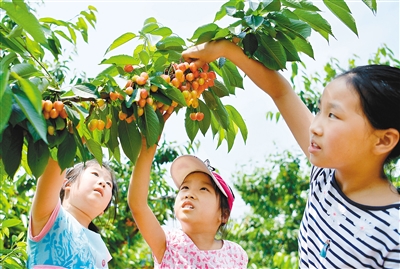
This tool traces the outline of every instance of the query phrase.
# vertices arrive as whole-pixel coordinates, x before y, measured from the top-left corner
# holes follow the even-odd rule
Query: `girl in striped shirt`
[[[272,98],[301,148],[313,165],[310,184],[310,191],[299,234],[299,268],[400,268],[400,196],[398,191],[388,179],[384,172],[384,165],[397,162],[400,154],[400,69],[394,67],[378,65],[359,66],[339,76],[326,87],[319,102],[319,112],[314,116],[280,73],[267,68],[258,61],[248,58],[239,47],[227,40],[218,40],[192,47],[182,53],[183,57],[186,61],[193,61],[199,66],[223,56],[236,64],[258,86]]]

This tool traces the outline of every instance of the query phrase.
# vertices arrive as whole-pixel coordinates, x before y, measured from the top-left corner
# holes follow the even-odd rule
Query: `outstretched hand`
[[[198,68],[202,67],[206,63],[212,62],[213,61],[220,57],[226,57],[225,53],[233,46],[237,49],[237,45],[227,40],[223,39],[221,40],[208,42],[191,47],[181,53],[183,58],[186,62],[194,62]]]

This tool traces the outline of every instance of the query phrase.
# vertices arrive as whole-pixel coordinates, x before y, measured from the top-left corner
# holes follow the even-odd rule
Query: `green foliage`
[[[269,156],[266,160],[255,167],[244,166],[234,174],[235,186],[245,203],[251,207],[251,211],[239,222],[234,221],[229,238],[241,245],[246,251],[249,257],[248,268],[297,268],[297,234],[306,202],[309,178],[309,170],[307,165],[302,164],[304,158],[294,155],[287,151]],[[249,173],[241,172],[244,170],[253,171]]]
[[[329,42],[329,36],[334,37],[330,24],[321,16],[321,10],[310,2],[302,0],[301,1],[283,0],[258,1],[231,0],[224,4],[216,15],[213,23],[198,28],[194,33],[190,40],[198,44],[208,41],[224,38],[230,39],[243,48],[246,55],[261,62],[267,67],[274,70],[285,69],[287,62],[300,62],[299,51],[314,59],[313,47],[308,41],[312,31],[314,31],[318,33]],[[356,24],[349,8],[344,0],[334,1],[326,0],[322,1],[334,15],[340,20],[353,32],[358,35]],[[223,29],[214,23],[226,16],[232,17],[233,22]],[[368,8],[376,13],[376,0],[364,1]]]
[[[26,268],[25,263],[27,259],[26,248],[26,241],[28,220],[28,216],[30,205],[30,199],[32,195],[29,190],[34,186],[34,180],[25,174],[13,181],[6,180],[7,175],[6,174],[3,165],[0,165],[0,217],[2,220],[0,224],[0,263],[3,268]]]
[[[147,19],[138,33],[125,33],[118,37],[106,50],[106,54],[133,40],[138,41],[138,45],[133,48],[132,55],[114,55],[101,61],[107,68],[94,78],[86,79],[75,77],[69,82],[65,81],[68,64],[72,57],[62,63],[60,59],[63,43],[76,45],[78,33],[87,43],[89,26],[94,27],[96,22],[96,8],[90,6],[78,15],[75,22],[65,21],[47,17],[38,19],[28,5],[21,0],[16,4],[10,1],[3,1],[0,8],[6,13],[0,24],[1,51],[0,56],[0,104],[2,116],[0,120],[0,156],[8,156],[2,160],[6,173],[12,178],[20,166],[23,155],[22,149],[23,145],[28,147],[29,160],[28,164],[34,176],[38,176],[42,173],[49,153],[58,159],[61,168],[69,167],[76,157],[84,162],[92,154],[101,164],[104,147],[118,161],[121,157],[120,149],[134,164],[140,149],[141,135],[145,136],[149,146],[157,142],[164,125],[163,113],[177,112],[184,107],[187,111],[186,132],[192,143],[199,131],[205,136],[211,125],[214,136],[218,134],[220,140],[218,147],[225,138],[228,144],[228,151],[232,148],[238,129],[242,134],[243,140],[247,139],[247,127],[239,112],[229,114],[220,98],[233,94],[236,87],[243,87],[242,78],[235,66],[228,62],[221,68],[223,82],[213,82],[214,78],[204,78],[205,83],[201,91],[191,93],[192,98],[185,99],[182,93],[183,89],[164,80],[159,75],[164,74],[173,79],[181,58],[181,52],[187,47],[184,39],[173,34],[171,29],[162,25],[154,18]],[[43,100],[62,101],[64,105],[64,115],[52,116],[43,106]],[[201,121],[188,121],[190,113],[202,112],[205,118]],[[89,128],[90,123],[93,119],[107,124],[107,128]],[[149,96],[151,103],[140,105],[143,89]],[[50,51],[55,63],[48,63],[43,60]],[[144,74],[149,77],[142,83],[135,81]],[[198,99],[202,92],[207,97],[208,102]],[[127,87],[133,87],[133,93],[127,93]],[[127,84],[120,86],[116,81],[123,81]],[[189,82],[183,82],[183,86],[188,87]],[[128,64],[132,70],[124,69]],[[206,72],[204,67],[198,72]],[[125,116],[120,118],[121,110]]]

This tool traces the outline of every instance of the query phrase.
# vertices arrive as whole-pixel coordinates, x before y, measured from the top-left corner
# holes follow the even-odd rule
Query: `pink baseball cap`
[[[183,155],[176,158],[173,162],[170,169],[171,175],[176,186],[177,186],[179,189],[184,180],[190,173],[197,172],[202,172],[210,176],[221,191],[225,197],[227,197],[230,210],[232,210],[233,202],[235,198],[233,193],[231,189],[227,183],[223,180],[221,176],[215,172],[213,167],[211,167],[208,160],[204,161],[193,155]]]

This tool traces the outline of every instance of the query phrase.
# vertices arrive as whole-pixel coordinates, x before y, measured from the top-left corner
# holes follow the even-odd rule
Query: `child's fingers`
[[[167,110],[163,115],[164,122],[166,122],[168,120],[172,113],[169,113]]]
[[[202,51],[204,48],[204,46],[199,45],[188,48],[187,50],[186,50],[182,52],[182,56],[185,61],[191,63],[189,62],[194,62],[197,67],[199,68],[203,66],[206,62],[206,61],[202,59]]]

